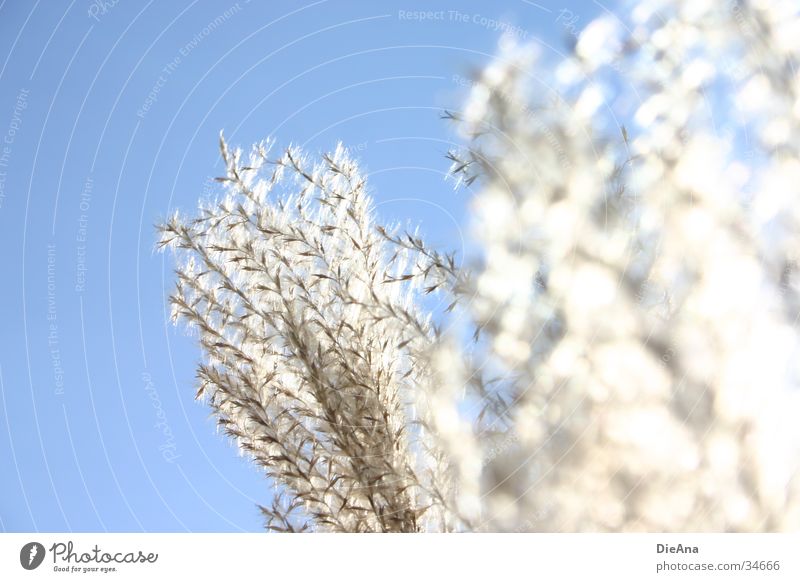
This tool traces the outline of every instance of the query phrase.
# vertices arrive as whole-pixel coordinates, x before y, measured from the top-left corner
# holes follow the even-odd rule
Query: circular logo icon
[[[45,549],[43,545],[37,542],[29,542],[23,546],[20,552],[20,562],[23,568],[27,570],[32,570],[41,565],[45,557]]]

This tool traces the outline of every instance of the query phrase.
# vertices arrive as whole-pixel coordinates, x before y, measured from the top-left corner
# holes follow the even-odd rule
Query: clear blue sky
[[[523,39],[545,42],[545,55],[555,58],[571,34],[604,9],[591,1],[381,2],[326,0],[315,2],[177,2],[0,0],[0,238],[4,255],[0,306],[0,531],[260,531],[262,523],[256,504],[268,504],[270,493],[264,476],[218,433],[206,407],[194,400],[194,371],[200,352],[193,339],[167,321],[167,297],[172,287],[171,256],[154,254],[154,224],[176,207],[191,212],[220,168],[216,139],[221,128],[232,143],[246,145],[271,135],[281,144],[300,143],[315,151],[332,148],[339,139],[354,149],[366,168],[382,217],[414,221],[433,243],[458,248],[466,199],[442,180],[452,133],[439,116],[442,108],[458,108],[466,92],[453,76],[466,77],[494,53],[499,34],[490,21],[502,21]],[[413,11],[437,11],[429,21],[414,20]]]

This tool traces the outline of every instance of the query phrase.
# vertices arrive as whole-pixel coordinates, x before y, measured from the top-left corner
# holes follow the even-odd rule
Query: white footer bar
[[[191,576],[190,580],[237,580],[237,576],[258,576],[261,580],[339,582],[390,580],[586,580],[609,579],[615,582],[657,580],[705,580],[800,581],[800,534],[422,534],[418,535],[270,534],[29,534],[0,534],[0,580],[177,580],[172,576]]]

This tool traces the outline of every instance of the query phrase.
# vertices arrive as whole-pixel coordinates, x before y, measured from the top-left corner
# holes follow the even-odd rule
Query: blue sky
[[[460,248],[466,198],[443,181],[453,134],[439,116],[443,108],[458,109],[466,90],[459,82],[494,54],[501,23],[523,40],[544,42],[546,57],[555,59],[571,34],[604,9],[588,1],[406,2],[379,3],[331,0],[312,2],[135,2],[124,0],[55,2],[0,0],[0,239],[5,256],[0,298],[0,531],[260,531],[262,523],[256,504],[266,504],[271,494],[264,476],[218,433],[206,407],[194,400],[194,370],[200,354],[194,339],[167,322],[167,297],[172,287],[171,256],[154,253],[155,224],[176,207],[191,213],[220,170],[217,136],[223,128],[230,143],[245,145],[273,135],[280,146],[298,142],[313,152],[330,149],[341,139],[363,161],[382,218],[416,222],[432,244]]]

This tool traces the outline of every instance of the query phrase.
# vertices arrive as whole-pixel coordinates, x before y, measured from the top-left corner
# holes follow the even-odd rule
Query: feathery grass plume
[[[416,387],[427,368],[423,358],[437,335],[429,316],[417,307],[424,285],[437,287],[456,272],[454,262],[426,249],[421,242],[376,224],[363,177],[341,147],[312,167],[295,147],[270,160],[266,143],[256,146],[245,166],[240,151],[230,151],[221,136],[220,148],[228,172],[218,180],[226,186],[223,200],[203,205],[197,218],[185,219],[176,214],[161,227],[161,246],[173,246],[183,258],[172,303],[174,317],[197,329],[207,361],[198,367],[199,397],[206,394],[222,428],[261,465],[280,490],[271,508],[262,508],[270,529],[282,531],[304,530],[413,532],[425,529],[430,522],[445,530],[456,526],[446,510],[445,475],[449,468],[417,413]]]
[[[247,166],[223,142],[225,199],[202,207],[197,218],[174,217],[162,226],[161,246],[173,246],[181,257],[173,313],[197,329],[207,360],[199,367],[200,395],[207,394],[222,426],[264,469],[280,491],[264,511],[269,528],[280,531],[780,531],[800,529],[800,328],[800,205],[797,198],[800,181],[800,20],[797,3],[641,0],[624,21],[604,16],[585,27],[571,54],[552,68],[540,62],[535,47],[510,47],[478,76],[464,110],[443,115],[463,131],[465,147],[448,155],[459,184],[474,191],[472,210],[478,252],[466,269],[419,238],[376,223],[362,177],[341,148],[313,166],[294,148],[271,160],[264,144],[255,147]],[[425,293],[442,292],[461,321],[468,316],[475,341],[467,343],[421,308]]]

